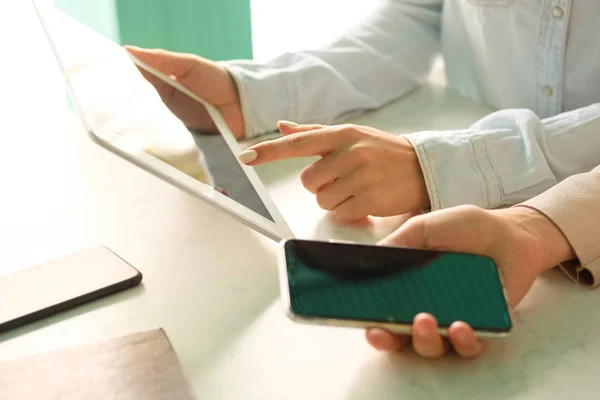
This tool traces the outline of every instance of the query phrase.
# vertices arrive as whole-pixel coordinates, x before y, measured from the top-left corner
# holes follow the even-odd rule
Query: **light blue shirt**
[[[497,110],[465,130],[422,132],[406,135],[417,151],[424,174],[433,210],[463,204],[473,204],[488,208],[510,205],[534,197],[570,175],[589,171],[600,164],[600,0],[387,0],[361,24],[332,43],[317,50],[284,54],[264,64],[240,60],[225,62],[238,84],[246,126],[246,135],[250,137],[275,130],[277,120],[284,119],[302,123],[335,124],[354,114],[379,107],[405,94],[426,79],[437,56],[443,54],[449,86],[463,95]],[[310,24],[303,23],[289,29],[310,29]]]

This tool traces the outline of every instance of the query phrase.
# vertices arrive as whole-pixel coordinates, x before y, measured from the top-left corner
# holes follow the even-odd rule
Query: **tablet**
[[[242,149],[217,109],[212,106],[175,80],[129,55],[123,47],[51,7],[43,7],[34,0],[37,13],[63,74],[71,103],[83,122],[89,135],[95,142],[156,176],[210,204],[255,230],[276,241],[294,236],[254,170],[238,161],[236,156]],[[143,76],[138,68],[145,70],[194,100],[192,112],[207,112],[219,131],[213,134],[197,132],[190,128],[165,104],[156,90]]]

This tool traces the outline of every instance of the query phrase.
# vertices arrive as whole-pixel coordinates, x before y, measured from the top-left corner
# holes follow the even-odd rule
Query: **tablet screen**
[[[99,138],[129,152],[134,158],[143,151],[145,157],[153,157],[204,184],[269,221],[274,222],[273,208],[265,204],[267,193],[259,193],[256,188],[264,188],[250,167],[242,166],[235,156],[243,150],[243,145],[236,141],[228,127],[221,121],[214,121],[218,129],[203,129],[193,122],[200,116],[205,119],[215,117],[213,109],[209,111],[201,99],[194,99],[182,91],[185,87],[172,87],[173,93],[169,96],[159,93],[155,82],[144,77],[145,70],[134,63],[117,38],[109,38],[100,34],[83,21],[79,21],[54,10],[50,15],[42,12],[46,28],[71,86],[71,96],[90,132]],[[175,97],[181,100],[175,105],[171,100]]]

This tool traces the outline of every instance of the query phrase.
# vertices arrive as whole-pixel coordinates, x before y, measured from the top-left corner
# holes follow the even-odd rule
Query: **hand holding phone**
[[[395,333],[410,334],[412,322],[416,315],[423,312],[431,314],[437,319],[441,336],[447,336],[449,326],[456,321],[467,322],[479,338],[504,338],[510,333],[512,322],[500,272],[492,258],[472,254],[414,249],[292,239],[282,242],[279,255],[280,280],[282,300],[288,316],[297,322],[361,328],[380,327]]]

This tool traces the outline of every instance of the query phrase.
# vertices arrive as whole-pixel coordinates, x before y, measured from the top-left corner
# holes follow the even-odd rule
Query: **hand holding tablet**
[[[195,55],[178,53],[162,50],[143,49],[135,46],[124,46],[132,60],[139,68],[144,78],[154,86],[164,102],[171,110],[189,128],[205,132],[209,131],[216,132],[217,128],[213,120],[203,107],[199,105],[196,96],[200,96],[209,104],[214,106],[221,115],[235,137],[239,139],[243,136],[244,122],[237,88],[233,79],[227,70],[217,63]],[[177,81],[182,86],[177,88],[167,81]]]

